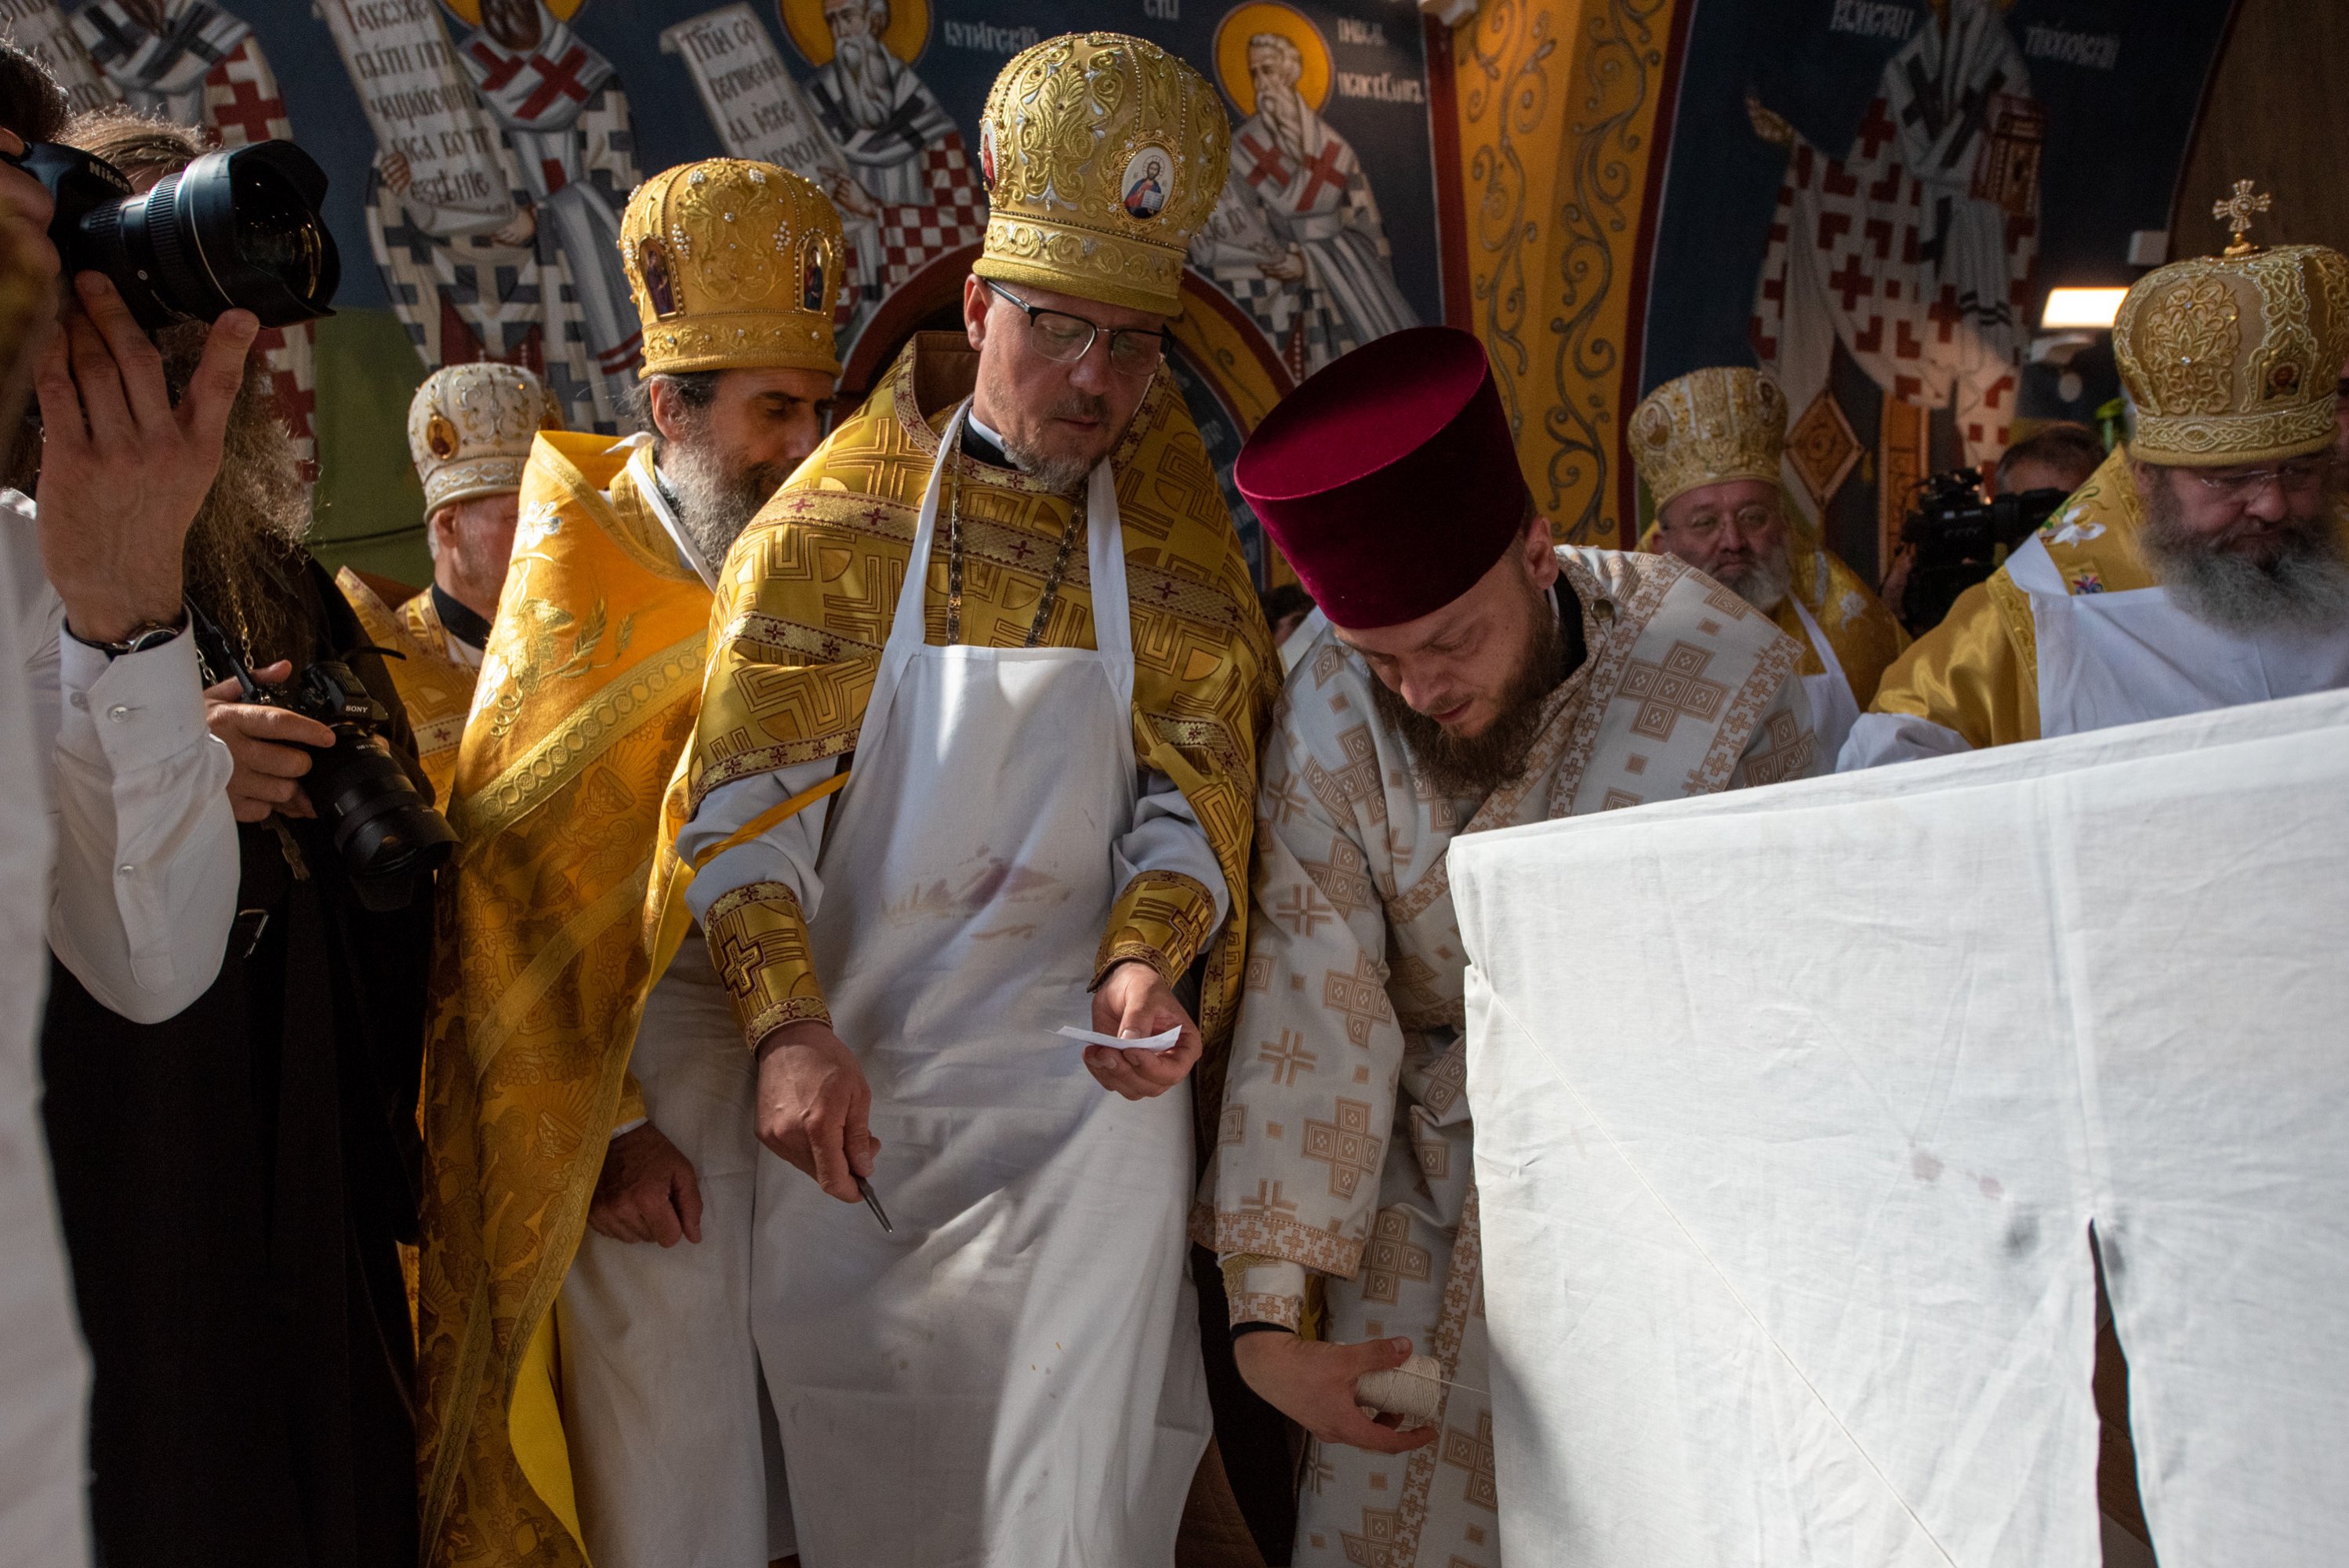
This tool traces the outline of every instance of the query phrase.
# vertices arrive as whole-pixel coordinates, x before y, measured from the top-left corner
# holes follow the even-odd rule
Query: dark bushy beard
[[[663,441],[657,456],[660,477],[676,499],[678,521],[714,573],[722,566],[734,542],[786,480],[790,470],[785,465],[759,463],[739,466],[730,464],[697,429],[684,440]]]
[[[1715,579],[1763,614],[1774,614],[1791,590],[1793,573],[1789,550],[1783,536],[1774,549],[1741,573],[1715,573]]]
[[[267,370],[255,356],[226,424],[221,469],[187,535],[182,566],[189,594],[241,645],[254,667],[287,657],[298,672],[313,655],[307,616],[294,584],[310,521],[310,504],[292,437],[277,413]],[[208,327],[184,323],[158,334],[172,393],[181,395],[202,356]]]
[[[2326,478],[2324,507],[2316,519],[2287,521],[2280,553],[2265,562],[2223,546],[2259,527],[2246,522],[2211,538],[2189,531],[2168,472],[2158,473],[2145,500],[2145,522],[2138,538],[2145,555],[2160,582],[2189,614],[2210,625],[2243,634],[2264,629],[2317,631],[2349,621],[2349,559],[2337,531],[2346,499],[2337,469]]]
[[[1563,632],[1546,595],[1536,591],[1532,606],[1534,631],[1524,660],[1502,692],[1497,717],[1483,731],[1471,738],[1454,736],[1435,720],[1416,711],[1383,682],[1373,679],[1371,692],[1376,712],[1391,732],[1401,734],[1409,750],[1414,777],[1429,791],[1443,799],[1482,799],[1520,774],[1543,726],[1547,697],[1562,681],[1565,654]]]

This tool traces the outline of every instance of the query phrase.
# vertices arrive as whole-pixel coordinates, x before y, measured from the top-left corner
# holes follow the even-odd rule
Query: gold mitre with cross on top
[[[827,196],[807,179],[769,163],[722,158],[678,166],[647,179],[632,195],[622,222],[621,252],[644,334],[644,376],[745,368],[800,368],[838,375],[833,324],[845,269],[846,246],[840,218]]]
[[[1180,313],[1179,284],[1187,245],[1212,211],[1226,181],[1231,133],[1216,91],[1193,67],[1146,40],[1109,32],[1052,37],[1016,56],[996,78],[982,112],[978,161],[991,207],[978,276],[1009,284],[1024,284],[1170,316]]]
[[[1779,484],[1787,419],[1785,398],[1775,382],[1759,371],[1743,367],[1708,367],[1691,372],[1655,388],[1634,410],[1628,426],[1630,458],[1660,509],[1678,496],[1703,486],[1747,479]]]
[[[2178,262],[2146,275],[2128,291],[2114,321],[2113,344],[2121,379],[2135,415],[2127,449],[2139,461],[2169,466],[2221,467],[2277,461],[2323,451],[2334,441],[2337,377],[2349,350],[2349,257],[2323,245],[2258,246],[2242,237],[2254,214],[2269,204],[2244,180],[2213,212],[2231,226],[2236,239],[2222,255]]]

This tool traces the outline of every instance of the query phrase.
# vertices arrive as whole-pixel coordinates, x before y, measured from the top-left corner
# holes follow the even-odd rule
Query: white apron
[[[1859,716],[1859,708],[1849,681],[1828,638],[1798,595],[1790,592],[1788,598],[1824,667],[1823,674],[1801,677],[1809,706],[1811,720],[1820,746],[1819,756],[1830,759],[1837,758]]]
[[[886,1236],[864,1205],[839,1203],[780,1159],[760,1161],[753,1324],[789,1461],[792,1512],[807,1568],[1164,1568],[1209,1429],[1182,1220],[1191,1176],[1189,1088],[1133,1103],[1100,1088],[1059,1026],[1092,1026],[1088,981],[1116,885],[1112,852],[1137,799],[1131,740],[1133,665],[1118,511],[1107,463],[1091,475],[1087,529],[1097,650],[926,645],[925,598],[945,466],[957,448],[967,406],[947,423],[846,788],[818,865],[823,892],[809,934],[840,1037],[856,1053],[874,1090],[873,1131],[883,1142],[872,1181],[896,1228]]]
[[[648,996],[630,1060],[651,1120],[693,1164],[703,1203],[700,1241],[666,1248],[585,1233],[558,1298],[564,1424],[588,1559],[601,1568],[753,1568],[792,1551],[792,1534],[772,1418],[764,1412],[750,1326],[753,1203],[761,1150],[755,1138],[753,1060],[699,933],[692,933]]]
[[[2010,561],[2010,576],[2029,593],[2034,624],[2042,737],[2046,738],[2349,686],[2349,624],[2311,634],[2277,630],[2248,635],[2211,626],[2187,613],[2160,587],[2092,594],[2070,594],[2036,538]]]

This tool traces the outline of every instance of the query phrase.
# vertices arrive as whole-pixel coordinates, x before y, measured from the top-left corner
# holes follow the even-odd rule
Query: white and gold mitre
[[[1180,278],[1188,242],[1207,219],[1226,182],[1230,134],[1226,111],[1214,88],[1193,67],[1146,40],[1113,33],[1086,33],[1050,38],[1015,56],[998,77],[983,107],[978,160],[991,205],[982,257],[973,269],[981,277],[1037,286],[1166,315],[1178,314]]]
[[[1660,508],[1679,496],[1699,487],[1743,479],[1779,483],[1787,418],[1786,400],[1775,382],[1757,370],[1742,367],[1708,367],[1691,372],[1656,388],[1635,409],[1628,425],[1631,459]]]
[[[2139,280],[2126,295],[2113,325],[2113,345],[2123,386],[2135,412],[2127,450],[2141,461],[2171,466],[2218,467],[2273,461],[2325,450],[2335,439],[2336,378],[2349,352],[2349,259],[2325,245],[2261,247],[2240,243],[2222,256],[2193,259],[2162,267]]]
[[[542,429],[562,429],[564,411],[532,370],[493,361],[449,366],[432,373],[413,394],[407,432],[412,460],[424,488],[428,514],[442,506],[480,496],[517,492],[534,435]]]
[[[622,224],[621,252],[644,333],[644,377],[740,368],[801,368],[838,375],[833,326],[847,253],[841,221],[830,200],[810,181],[770,163],[720,158],[670,168],[642,182],[630,199]]]

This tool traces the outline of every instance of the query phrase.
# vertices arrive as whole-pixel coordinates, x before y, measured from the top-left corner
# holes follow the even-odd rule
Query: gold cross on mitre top
[[[2223,253],[2228,257],[2237,257],[2252,253],[2261,248],[2245,240],[2245,235],[2255,215],[2268,212],[2271,203],[2271,195],[2265,193],[2254,193],[2254,181],[2244,179],[2235,181],[2231,196],[2214,204],[2212,216],[2229,225],[2233,241]]]

